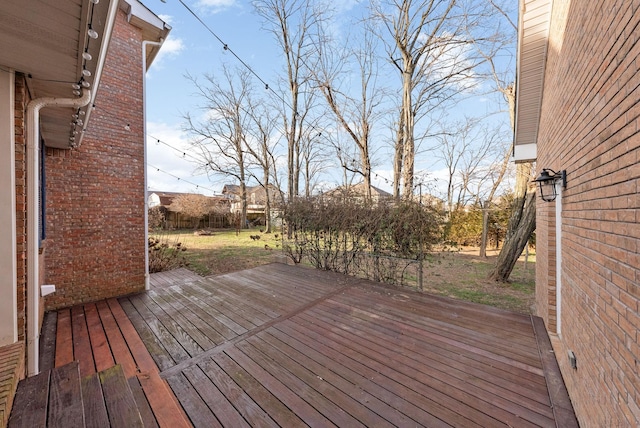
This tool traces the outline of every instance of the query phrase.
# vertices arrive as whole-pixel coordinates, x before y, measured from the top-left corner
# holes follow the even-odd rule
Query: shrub
[[[441,217],[433,208],[409,201],[380,203],[376,205],[365,205],[357,201],[310,198],[296,200],[286,205],[283,214],[286,225],[287,239],[283,246],[285,253],[296,263],[306,260],[318,269],[331,270],[348,274],[355,274],[359,271],[366,270],[366,276],[376,279],[399,276],[395,273],[383,272],[391,266],[406,270],[406,263],[382,263],[380,258],[389,258],[420,260],[441,238]]]
[[[167,236],[161,236],[159,237],[149,237],[149,272],[152,273],[165,271],[189,265],[183,253],[187,250],[176,238],[172,243]]]
[[[162,228],[164,224],[165,220],[165,214],[163,211],[163,207],[159,206],[148,208],[148,226],[150,230],[156,230]]]

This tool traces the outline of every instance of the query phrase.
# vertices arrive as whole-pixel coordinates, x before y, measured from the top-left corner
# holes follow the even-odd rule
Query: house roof
[[[356,195],[365,195],[365,182],[360,182],[354,185],[344,186],[339,186],[326,192],[325,191],[325,195],[329,195],[337,193],[348,193]],[[391,197],[392,194],[374,186],[371,186],[371,190],[372,196],[385,197]]]
[[[88,124],[99,83],[118,7],[127,10],[131,24],[142,26],[146,37],[153,39],[166,38],[169,28],[137,0],[105,0],[94,2],[87,0],[1,0],[0,5],[0,66],[22,73],[27,77],[27,84],[31,98],[76,98],[74,85],[85,84],[91,92],[91,99],[88,105],[77,110],[71,107],[46,107],[40,113],[40,125],[41,135],[47,146],[65,148],[80,144],[84,131]],[[89,29],[95,31],[98,38],[91,38]],[[148,60],[152,61],[155,54],[152,50],[148,55]]]
[[[266,199],[265,196],[265,191],[263,185],[256,185],[254,186],[246,186],[247,197],[253,193],[257,194],[256,195],[256,203],[264,203]],[[239,185],[231,184],[225,184],[222,191],[223,194],[240,198],[241,190]],[[273,197],[279,197],[281,193],[279,189],[276,186],[269,184],[270,195]]]
[[[174,192],[152,191],[148,192],[149,197],[155,194],[159,199],[160,205],[165,207],[169,207],[172,203],[175,198],[179,196],[186,195],[199,195],[201,194],[187,193]],[[213,204],[217,204],[223,202],[227,202],[228,198],[225,196],[221,196],[204,196]]]
[[[532,161],[537,158],[536,147],[542,100],[552,6],[553,0],[520,0],[520,5],[516,83],[516,105],[514,145],[514,158],[516,162]]]

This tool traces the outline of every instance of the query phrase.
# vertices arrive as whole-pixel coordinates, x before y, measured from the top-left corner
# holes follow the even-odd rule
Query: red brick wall
[[[29,99],[24,75],[16,72],[15,79],[15,158],[16,188],[16,228],[17,260],[17,296],[18,340],[23,342],[26,338],[26,291],[27,285],[26,262],[26,248],[27,244],[26,235],[26,160],[25,117],[26,109]]]
[[[109,49],[101,82],[87,132],[79,148],[72,150],[46,149],[47,231],[46,283],[55,284],[57,292],[47,298],[47,308],[51,309],[143,290],[145,277],[144,206],[145,201],[144,168],[141,35],[139,30],[126,22],[126,15],[119,10]]]
[[[587,427],[640,426],[640,305],[640,133],[640,44],[638,36],[640,17],[635,3],[624,0],[564,1],[564,8],[554,5],[553,17],[538,143],[538,168],[567,169],[568,186],[562,199],[562,300],[561,335],[553,341],[559,363],[581,425]],[[538,201],[537,308],[551,331],[555,331],[555,204]],[[570,368],[567,355],[569,349],[577,356],[577,370]]]

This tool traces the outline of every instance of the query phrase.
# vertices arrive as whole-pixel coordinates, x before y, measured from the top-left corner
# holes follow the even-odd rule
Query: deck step
[[[15,397],[15,404],[8,424],[8,428],[67,427],[153,427],[157,426],[155,419],[149,411],[146,399],[138,397],[137,401],[121,366],[117,365],[101,372],[92,374],[81,379],[78,361],[76,361],[63,366],[43,372],[20,382]],[[145,414],[145,424],[141,414]]]
[[[7,346],[0,347],[0,426],[3,427],[7,425],[12,406],[19,381],[24,377],[25,366],[24,365],[24,342],[18,342]]]
[[[99,373],[100,382],[109,419],[110,427],[116,427],[131,428],[144,426],[142,420],[138,407],[128,382],[120,364]]]
[[[80,371],[78,361],[73,362],[51,370],[49,389],[49,404],[47,426],[51,428],[59,427],[84,426],[84,416],[82,394],[80,382]]]

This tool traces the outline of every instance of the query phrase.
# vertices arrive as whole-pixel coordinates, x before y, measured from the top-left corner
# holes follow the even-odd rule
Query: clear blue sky
[[[223,49],[223,45],[177,0],[143,0],[147,7],[167,22],[172,28],[170,35],[147,75],[147,121],[148,147],[148,185],[151,190],[209,193],[222,191],[222,186],[231,179],[214,178],[212,182],[206,176],[194,175],[195,164],[190,161],[187,137],[182,131],[184,113],[197,113],[200,100],[195,96],[192,83],[185,78],[186,72],[198,78],[207,73],[218,73],[222,62],[234,66],[239,64],[238,60],[231,54]],[[263,79],[275,87],[275,75],[283,69],[281,54],[272,34],[262,29],[261,19],[257,16],[249,0],[183,0],[208,26],[225,43]],[[367,3],[351,0],[340,2],[341,12],[334,25],[340,32],[340,26],[348,27],[351,16],[360,15]],[[391,178],[391,164],[389,156],[382,154],[382,160],[374,171],[379,179],[373,184],[383,188],[388,188],[382,177]],[[485,97],[479,97],[466,106],[476,113],[488,109]],[[434,177],[439,174],[434,165],[428,165]],[[509,121],[506,113],[496,120]]]

